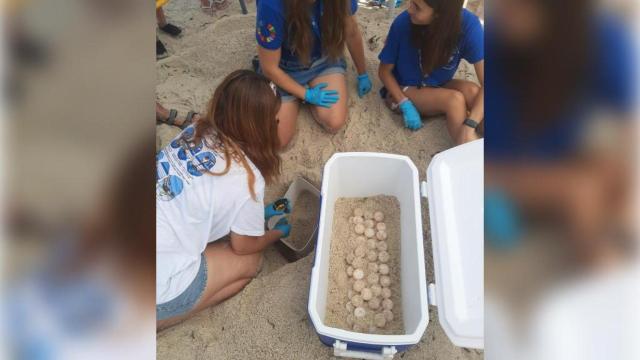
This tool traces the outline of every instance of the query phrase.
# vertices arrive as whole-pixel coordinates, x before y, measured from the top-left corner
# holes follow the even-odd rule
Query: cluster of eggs
[[[377,211],[373,212],[359,208],[355,208],[349,222],[355,234],[349,241],[346,260],[350,287],[347,292],[346,308],[349,313],[346,319],[347,323],[355,331],[361,332],[367,330],[372,333],[377,328],[383,328],[394,318],[390,286],[392,281],[390,276],[389,259],[386,228],[383,212]]]

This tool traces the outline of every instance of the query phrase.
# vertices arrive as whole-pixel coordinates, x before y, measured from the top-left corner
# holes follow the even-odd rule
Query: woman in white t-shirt
[[[216,90],[208,108],[208,112],[158,153],[156,161],[157,169],[156,200],[156,256],[156,311],[159,328],[170,326],[205,308],[216,304],[240,291],[258,273],[262,260],[262,251],[280,238],[288,236],[290,225],[283,219],[274,230],[264,231],[265,218],[274,214],[271,210],[266,216],[263,203],[265,183],[274,179],[280,172],[279,144],[276,115],[280,106],[280,100],[273,87],[266,78],[251,71],[239,70],[226,77]],[[230,241],[217,242],[226,235],[230,235]]]

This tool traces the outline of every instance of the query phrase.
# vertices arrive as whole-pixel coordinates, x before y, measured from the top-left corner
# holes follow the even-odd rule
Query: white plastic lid
[[[483,265],[484,249],[484,184],[483,139],[446,150],[433,158],[427,170],[427,192],[429,207],[435,276],[435,289],[439,320],[447,335],[455,345],[470,348],[484,348],[484,269]]]

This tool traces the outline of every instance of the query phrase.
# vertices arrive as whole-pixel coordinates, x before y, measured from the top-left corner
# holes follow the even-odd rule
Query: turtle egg
[[[393,301],[391,299],[387,298],[382,301],[382,305],[384,309],[388,310],[392,310],[393,308]]]
[[[364,289],[366,285],[365,281],[361,280],[357,280],[354,282],[353,289],[354,291],[360,292]]]
[[[354,314],[356,318],[363,318],[366,314],[366,310],[362,307],[358,307],[354,310]]]
[[[387,299],[391,297],[391,290],[389,288],[383,287],[382,290],[381,294],[383,298]]]
[[[353,219],[353,224],[363,224],[364,220],[362,217],[358,216],[354,216]]]
[[[373,222],[375,221],[368,219],[370,220],[365,220],[364,223],[365,228],[374,228],[375,223]]]
[[[380,274],[384,275],[388,275],[389,273],[389,266],[386,264],[380,264],[378,267]]]
[[[377,254],[375,250],[370,250],[367,254],[367,259],[370,261],[375,261],[377,258]]]
[[[376,211],[373,215],[374,220],[378,222],[380,222],[384,220],[384,214],[380,211]]]
[[[373,219],[373,213],[370,211],[366,210],[365,212],[364,210],[363,216],[365,220]]]
[[[361,307],[363,304],[363,300],[361,296],[359,295],[355,295],[351,298],[351,302],[352,306],[357,307]]]
[[[355,217],[356,216],[362,217],[364,213],[364,211],[360,208],[355,208],[353,213]]]
[[[368,288],[364,288],[361,293],[363,301],[364,300],[371,300],[373,296],[372,291]]]
[[[378,223],[377,223],[375,227],[378,231],[386,231],[386,224],[382,222]]]
[[[377,327],[381,328],[385,326],[386,324],[386,318],[383,313],[379,313],[374,316],[374,322]]]
[[[363,245],[365,245],[367,240],[364,236],[359,236],[355,238],[355,242],[356,246]]]
[[[379,283],[379,278],[378,274],[374,273],[370,273],[367,277],[367,282],[372,285],[375,285]]]
[[[379,241],[376,245],[377,250],[382,251],[386,251],[388,250],[388,246],[386,242],[384,241]]]
[[[346,261],[348,264],[352,264],[355,258],[356,257],[352,254],[354,253],[348,253],[346,257]]]
[[[367,252],[366,249],[366,247],[362,245],[359,245],[354,251],[355,257],[359,258],[364,257]]]
[[[371,228],[366,228],[363,232],[367,238],[373,238],[376,234],[375,230]]]
[[[374,297],[368,301],[369,308],[373,310],[375,310],[380,308],[381,302],[379,298],[375,297]]]
[[[375,234],[377,239],[382,241],[387,239],[387,235],[386,231],[379,231]]]
[[[375,284],[371,286],[371,290],[373,294],[375,297],[380,296],[382,292],[382,288],[379,285]]]
[[[373,262],[370,262],[367,267],[367,268],[370,273],[374,273],[378,272],[379,267],[377,263]]]
[[[378,255],[378,257],[379,261],[383,263],[387,263],[389,260],[389,253],[385,251],[381,251]]]
[[[387,322],[391,322],[394,318],[393,312],[390,310],[386,309],[382,311],[382,313],[384,316]]]
[[[363,224],[356,224],[354,228],[354,231],[358,234],[363,234],[365,232],[365,228]]]
[[[354,272],[354,268],[352,266],[348,266],[346,271],[348,276],[353,276]]]
[[[372,250],[375,249],[376,249],[377,244],[375,240],[376,239],[367,239],[366,242],[367,248]]]
[[[363,279],[364,275],[364,273],[362,269],[357,269],[353,271],[353,275],[354,279],[359,280]]]
[[[347,302],[345,306],[348,312],[353,312],[354,308],[353,304],[349,301],[350,302]]]
[[[391,283],[391,280],[389,276],[385,275],[384,275],[380,277],[380,284],[384,287],[389,287]]]

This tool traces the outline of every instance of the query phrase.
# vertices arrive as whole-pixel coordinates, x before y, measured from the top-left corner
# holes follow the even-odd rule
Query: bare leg
[[[468,111],[470,111],[481,88],[476,84],[472,82],[464,80],[457,79],[453,79],[445,84],[444,87],[449,89],[456,90],[460,92],[464,95],[466,106]],[[477,119],[478,122],[483,119]]]
[[[331,74],[318,77],[310,82],[310,86],[315,86],[321,83],[328,83],[326,90],[338,90],[339,99],[337,103],[333,104],[330,108],[326,108],[317,106],[312,106],[311,109],[312,114],[317,122],[321,124],[327,131],[333,134],[337,133],[346,123],[347,117],[347,112],[348,94],[346,86],[346,79],[344,74]]]
[[[456,144],[461,144],[478,138],[478,136],[468,135],[463,123],[466,118],[467,108],[465,98],[463,94],[456,90],[441,88],[432,88],[428,87],[422,88],[410,87],[405,93],[409,99],[413,102],[421,114],[428,115],[445,114],[447,123],[447,128],[450,135]]]
[[[288,145],[295,134],[298,115],[299,113],[299,103],[297,99],[292,101],[283,102],[277,115],[278,121],[278,134],[282,150]]]
[[[262,253],[258,253],[247,255],[237,255],[232,251],[228,242],[217,242],[207,246],[204,253],[207,263],[208,271],[207,283],[204,292],[199,301],[190,312],[184,315],[163,320],[157,322],[157,328],[162,329],[176,324],[190,317],[196,313],[208,307],[213,306],[231,297],[236,294],[257,275],[262,263]]]

